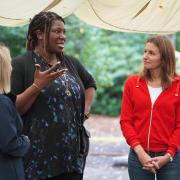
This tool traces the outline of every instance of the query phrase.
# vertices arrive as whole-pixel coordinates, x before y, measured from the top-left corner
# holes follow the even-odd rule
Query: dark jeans
[[[128,161],[128,169],[130,180],[155,180],[155,175],[152,173],[146,170],[144,170],[143,171],[142,166],[138,159],[134,150],[130,149]],[[180,180],[180,152],[178,152],[174,157],[172,162],[170,162],[157,171],[156,176],[157,180]],[[151,152],[148,154],[152,157],[160,156],[164,155],[164,152],[160,153],[157,153]]]
[[[45,180],[83,180],[83,174],[73,173],[65,173],[63,174],[62,174],[58,176],[52,178],[42,179]]]

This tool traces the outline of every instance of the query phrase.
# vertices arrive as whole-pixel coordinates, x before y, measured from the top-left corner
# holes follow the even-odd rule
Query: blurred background
[[[95,99],[93,105],[91,118],[85,123],[91,132],[91,141],[90,152],[87,161],[87,165],[85,171],[85,180],[128,180],[127,169],[127,161],[128,147],[121,133],[119,126],[119,115],[121,108],[121,100],[124,82],[127,77],[132,74],[140,72],[144,45],[146,38],[153,35],[138,33],[117,32],[105,30],[88,25],[73,15],[71,15],[65,18],[66,24],[66,40],[65,53],[74,56],[80,60],[93,76],[97,83],[97,90]],[[0,26],[0,41],[6,44],[10,48],[12,58],[26,51],[25,50],[25,42],[27,31],[27,26],[13,28],[11,27],[4,27]],[[169,36],[171,39],[177,51],[180,51],[180,32]],[[180,63],[178,59],[179,53],[177,52],[177,66],[180,71]]]
[[[152,35],[138,33],[116,32],[108,30],[97,28],[93,26],[88,25],[73,15],[71,15],[65,18],[66,24],[66,40],[65,53],[72,55],[79,59],[86,67],[89,70],[96,80],[97,84],[97,91],[95,100],[93,105],[92,112],[94,114],[101,114],[109,116],[118,116],[120,111],[121,105],[121,100],[124,81],[130,74],[136,73],[140,71],[143,51],[144,45],[146,38]],[[0,40],[4,43],[10,48],[12,57],[14,57],[24,52],[25,52],[25,40],[27,32],[27,26],[12,28],[14,27],[4,27],[0,26]],[[180,51],[180,32],[172,35],[171,37],[177,51]]]

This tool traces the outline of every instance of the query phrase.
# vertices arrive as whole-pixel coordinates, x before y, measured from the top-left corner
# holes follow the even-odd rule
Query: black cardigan
[[[32,56],[32,52],[26,52],[26,53],[20,56],[19,56],[13,60],[12,61],[12,65],[15,70],[19,71],[18,75],[17,73],[15,73],[12,69],[11,83],[12,89],[12,93],[16,94],[16,95],[21,93],[26,89],[33,83],[34,79],[35,66],[33,60]],[[64,60],[67,67],[72,73],[76,75],[78,79],[82,82],[85,89],[89,88],[90,87],[94,87],[96,90],[96,85],[95,81],[92,77],[85,69],[80,63],[78,60],[73,57],[66,55],[64,55]],[[18,82],[17,84],[16,82],[17,80]],[[24,83],[20,83],[20,82],[22,82]],[[15,84],[16,86],[13,85]]]
[[[11,76],[11,91],[12,93],[17,95],[23,92],[33,83],[34,79],[35,66],[32,55],[32,52],[27,52],[24,54],[19,56],[13,60],[12,61],[12,66],[13,68]],[[67,55],[63,55],[63,60],[69,70],[77,79],[81,85],[85,89],[89,88],[90,87],[94,87],[96,90],[96,85],[95,81],[91,75],[88,72],[81,64],[78,60],[73,57]],[[85,104],[82,104],[82,109],[84,109]],[[25,117],[26,116],[23,116],[23,120]],[[62,57],[58,57],[61,59],[62,59]]]

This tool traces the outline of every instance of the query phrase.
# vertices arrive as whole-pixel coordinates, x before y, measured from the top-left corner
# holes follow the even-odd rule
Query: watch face
[[[168,153],[167,154],[169,157],[171,163],[173,161],[173,157]]]

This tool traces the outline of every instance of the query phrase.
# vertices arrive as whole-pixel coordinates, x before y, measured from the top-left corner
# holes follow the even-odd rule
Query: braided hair
[[[37,30],[41,30],[40,31],[45,33],[45,42],[46,42],[49,36],[49,34],[51,27],[53,21],[58,20],[62,21],[65,25],[65,22],[63,18],[57,14],[53,12],[41,12],[37,14],[36,14],[31,21],[29,25],[27,37],[26,44],[26,49],[30,51],[34,50],[37,45],[38,45]],[[46,47],[45,45],[44,47]],[[45,44],[46,46],[46,43]]]

